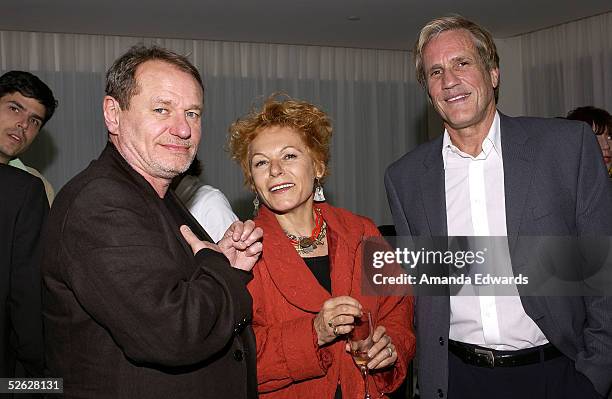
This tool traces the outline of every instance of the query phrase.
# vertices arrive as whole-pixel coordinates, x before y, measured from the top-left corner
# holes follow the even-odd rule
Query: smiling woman
[[[309,150],[303,142],[298,132],[289,127],[272,126],[261,130],[251,143],[249,152],[251,177],[259,195],[267,207],[287,217],[287,214],[301,210],[311,211],[312,205],[307,204],[312,200],[314,182],[321,180],[325,166],[320,162],[315,161]]]
[[[253,297],[253,327],[256,335],[259,391],[262,398],[364,398],[365,389],[359,370],[346,348],[346,338],[367,308],[376,324],[373,339],[375,343],[368,353],[367,367],[373,370],[368,390],[372,397],[381,397],[397,388],[405,378],[407,363],[414,353],[414,337],[411,326],[412,314],[412,297],[377,297],[361,295],[361,246],[363,237],[380,235],[371,220],[321,202],[321,182],[328,172],[329,150],[332,128],[328,117],[319,107],[283,96],[272,96],[259,108],[231,125],[229,144],[233,159],[241,165],[246,183],[264,203],[254,221],[264,232],[262,256],[253,270],[254,276],[248,287]]]

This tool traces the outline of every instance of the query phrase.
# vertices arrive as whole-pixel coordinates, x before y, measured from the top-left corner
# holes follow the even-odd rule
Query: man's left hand
[[[248,220],[244,222],[236,221],[228,228],[221,240],[217,244],[222,253],[226,256],[229,261],[231,266],[246,271],[251,271],[261,254],[263,247],[261,240],[263,236],[263,231],[260,227],[256,227],[254,221]]]

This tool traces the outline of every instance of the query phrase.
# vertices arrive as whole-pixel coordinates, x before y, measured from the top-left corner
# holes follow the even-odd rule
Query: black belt
[[[562,356],[561,352],[551,344],[548,344],[534,348],[515,351],[499,351],[475,345],[449,340],[449,351],[461,359],[465,363],[481,367],[507,367],[520,366],[538,363],[556,358]]]

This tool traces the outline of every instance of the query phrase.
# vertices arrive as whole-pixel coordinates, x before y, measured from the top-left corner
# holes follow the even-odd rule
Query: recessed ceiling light
[[[358,16],[352,15],[354,16],[349,16],[347,19],[350,21],[360,21],[361,18]]]

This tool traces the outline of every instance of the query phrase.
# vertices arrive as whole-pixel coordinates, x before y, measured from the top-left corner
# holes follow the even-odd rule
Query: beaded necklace
[[[318,245],[323,245],[323,241],[326,236],[326,222],[323,220],[320,209],[315,208],[315,226],[310,236],[296,236],[285,231],[286,235],[295,248],[299,255],[309,254],[315,250]]]

